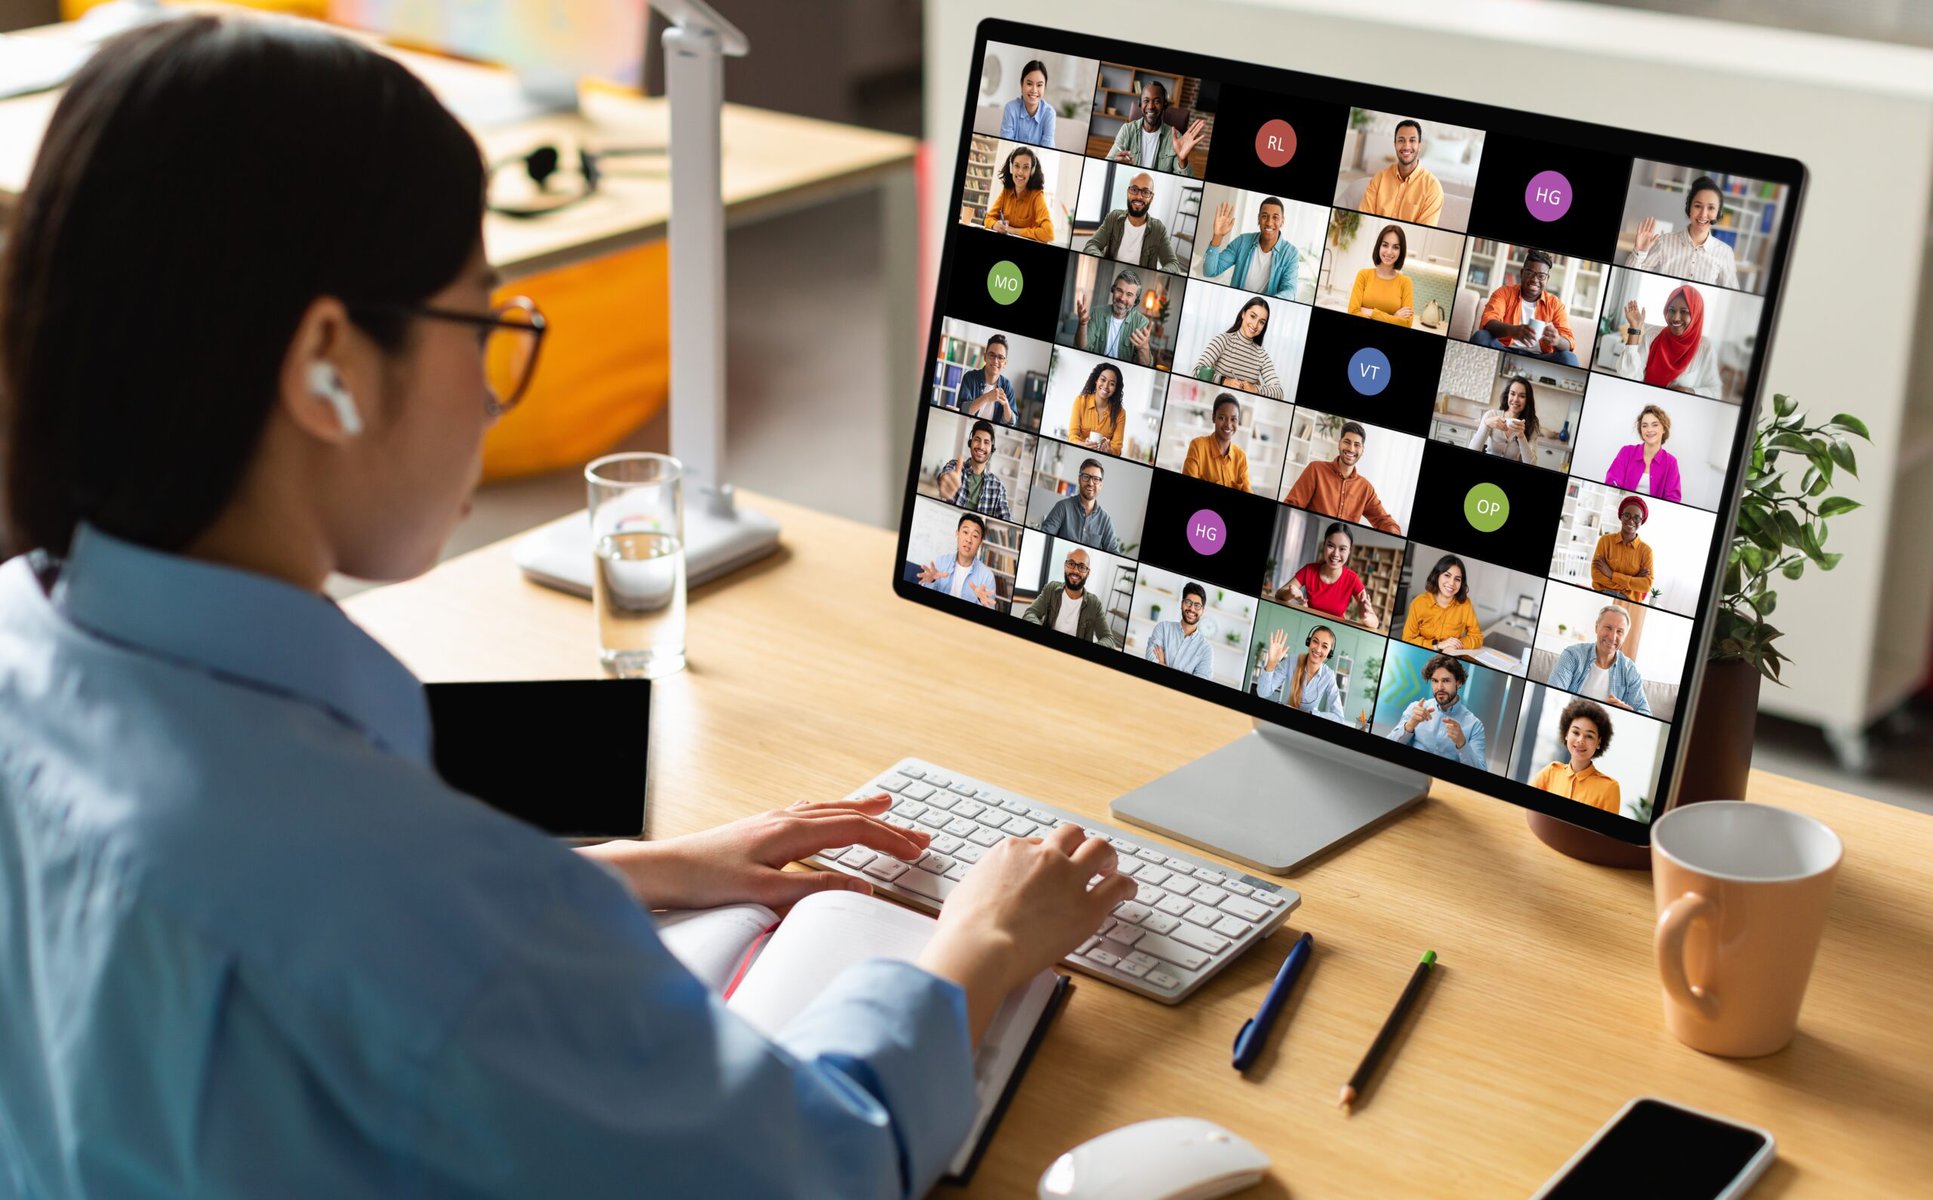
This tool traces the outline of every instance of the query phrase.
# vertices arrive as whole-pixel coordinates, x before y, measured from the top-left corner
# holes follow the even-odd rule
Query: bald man
[[[1120,648],[1108,622],[1100,598],[1087,590],[1091,566],[1089,552],[1077,547],[1068,551],[1063,564],[1063,581],[1049,582],[1022,615],[1022,620],[1113,649]]]
[[[1086,252],[1137,266],[1178,273],[1185,269],[1163,223],[1148,214],[1156,193],[1154,178],[1143,171],[1128,180],[1125,209],[1113,209],[1083,246]]]

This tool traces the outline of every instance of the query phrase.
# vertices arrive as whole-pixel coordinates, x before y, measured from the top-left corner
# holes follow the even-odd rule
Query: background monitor
[[[1668,803],[1683,755],[1805,172],[1793,159],[1005,22],[985,21],[973,62],[1060,63],[1054,88],[1091,94],[1090,116],[1061,116],[1043,153],[1054,169],[1025,188],[990,175],[974,113],[1000,107],[1008,142],[1042,126],[1024,94],[970,95],[953,186],[1005,222],[963,221],[946,232],[929,356],[946,364],[998,334],[1029,355],[1011,417],[992,430],[979,472],[960,469],[971,429],[953,397],[987,384],[951,374],[922,390],[895,587],[904,597],[1252,715],[1256,732],[1114,802],[1116,815],[1274,871],[1411,803],[1435,776],[1636,844]],[[1658,215],[1712,193],[1721,203],[1711,231]],[[1081,626],[1065,599],[1077,591],[1095,616]]]

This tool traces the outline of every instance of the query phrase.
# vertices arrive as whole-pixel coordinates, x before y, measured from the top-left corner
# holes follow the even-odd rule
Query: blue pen
[[[1268,1034],[1290,990],[1312,951],[1312,934],[1304,932],[1289,952],[1256,1015],[1245,1023],[1235,1039],[1233,1053],[1233,1068],[1244,1072],[1259,1058]]]

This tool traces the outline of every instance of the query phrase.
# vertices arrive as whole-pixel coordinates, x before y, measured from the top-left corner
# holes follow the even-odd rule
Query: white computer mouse
[[[1208,1200],[1243,1189],[1259,1181],[1269,1168],[1271,1160],[1248,1141],[1203,1118],[1177,1117],[1151,1120],[1119,1128],[1089,1140],[1058,1158],[1041,1177],[1037,1194],[1041,1200]]]

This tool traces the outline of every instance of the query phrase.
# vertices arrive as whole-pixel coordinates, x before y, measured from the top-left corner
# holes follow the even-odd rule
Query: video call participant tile
[[[1215,139],[1216,156],[1207,178],[1212,182],[1325,206],[1331,202],[1348,121],[1348,106],[1229,85],[1222,87]]]
[[[950,231],[954,249],[951,273],[946,290],[948,315],[977,324],[998,327],[1015,335],[1051,341],[1055,335],[1068,256],[1065,250],[965,227]]]
[[[1279,505],[1261,595],[1279,605],[1310,613],[1319,618],[1379,632],[1391,631],[1398,579],[1407,543],[1403,538],[1295,508]]]
[[[1036,453],[1036,437],[1028,432],[950,411],[936,409],[928,411],[925,437],[921,449],[917,493],[1004,521],[1023,522],[1028,498],[1026,487]]]
[[[1156,471],[1152,478],[1140,557],[1144,561],[1253,596],[1264,575],[1277,506],[1268,499],[1165,471]]]
[[[1552,581],[1546,589],[1531,658],[1531,680],[1602,701],[1615,712],[1622,708],[1669,722],[1678,718],[1681,681],[1691,652],[1694,625],[1691,619],[1583,588]]]
[[[1088,125],[1086,117],[1063,117],[1057,112],[1054,99],[1062,94],[1084,94],[1097,75],[1097,60],[1007,43],[990,42],[986,45],[980,76],[984,86],[972,122],[973,132],[1021,143],[1056,149],[1077,155],[1084,154]]]
[[[906,559],[901,564],[901,583],[952,597],[957,602],[1003,614],[1010,608],[1022,534],[1021,527],[925,497],[915,498]]]
[[[1184,275],[1196,251],[1198,218],[1202,210],[1202,183],[1182,177],[1161,175],[1136,166],[1116,162],[1090,161],[1083,175],[1080,194],[1072,216],[1073,249],[1136,268]]]
[[[1633,161],[1627,156],[1553,143],[1492,130],[1487,133],[1471,211],[1470,232],[1479,236],[1530,245],[1601,262],[1613,259]]]
[[[1260,608],[1249,649],[1247,691],[1266,700],[1293,708],[1314,717],[1368,731],[1387,640],[1384,636],[1305,610],[1264,602]]]
[[[1520,701],[1527,684],[1521,678],[1419,647],[1392,640],[1383,665],[1371,732],[1437,759],[1501,775],[1510,765],[1510,749],[1516,739]]]
[[[1042,416],[1044,386],[1050,368],[1053,348],[1049,343],[1017,336],[1000,327],[980,325],[950,317],[942,322],[941,338],[928,400],[931,405],[1027,430],[1038,429]]]
[[[1041,430],[1047,436],[1075,444],[1099,454],[1146,464],[1153,461],[1168,377],[1165,373],[1065,347],[1056,347],[1048,378]]]
[[[1431,440],[1556,471],[1569,472],[1581,418],[1588,376],[1585,370],[1459,342],[1447,344],[1429,436]]]
[[[970,167],[960,198],[960,223],[1010,237],[1066,248],[1072,237],[1070,215],[1086,160],[1079,156],[977,134],[970,139],[969,154]],[[990,176],[978,174],[981,169],[991,170]]]
[[[1152,468],[1053,438],[1040,438],[1027,509],[1030,525],[1041,531],[1111,553],[1136,556],[1139,550],[1153,472]]]
[[[1547,580],[1540,574],[1515,570],[1414,540],[1408,545],[1400,579],[1392,635],[1404,642],[1512,674],[1527,674],[1533,655],[1532,645]]]
[[[1739,433],[1740,407],[1685,393],[1650,387],[1618,378],[1597,377],[1592,383],[1576,438],[1573,475],[1645,495],[1716,511],[1724,501],[1725,474]]]
[[[1524,697],[1509,777],[1560,798],[1561,805],[1576,804],[1599,809],[1606,814],[1649,822],[1656,814],[1657,782],[1663,767],[1671,727],[1663,722],[1533,683]]]
[[[1161,68],[1104,60],[1099,65],[1085,154],[1089,157],[1134,166],[1171,176],[1180,175],[1202,180],[1209,162],[1210,142],[1215,137],[1220,82],[1176,74]]]
[[[1558,473],[1432,441],[1425,448],[1411,533],[1413,539],[1530,575],[1542,575],[1547,571],[1565,497],[1567,479]]]
[[[1762,294],[1768,278],[1772,253],[1790,210],[1788,185],[1721,173],[1711,174],[1686,166],[1639,159],[1633,165],[1617,242],[1618,264],[1702,284]]]
[[[1030,532],[1023,537],[1011,603],[1011,614],[1026,624],[1039,627],[1050,637],[1069,638],[1108,650],[1119,650],[1125,642],[1127,627],[1127,602],[1134,589],[1136,565],[1131,559],[1109,554],[1067,539]]]
[[[1538,246],[1472,238],[1466,248],[1459,284],[1459,301],[1472,315],[1467,329],[1457,331],[1476,345],[1505,350],[1514,357],[1566,366],[1585,367],[1592,361],[1597,339],[1597,322],[1590,314],[1602,313],[1608,270],[1604,263],[1576,258]]]
[[[1439,337],[1320,308],[1310,311],[1308,341],[1303,353],[1297,393],[1302,404],[1311,404],[1352,419],[1419,436],[1428,435],[1446,343]]]
[[[1624,268],[1612,268],[1601,311],[1613,320],[1613,330],[1601,337],[1589,365],[1593,370],[1662,388],[1691,393],[1735,405],[1742,402],[1746,371],[1762,316],[1763,301],[1760,297]]]
[[[1462,264],[1465,238],[1457,232],[1337,209],[1331,215],[1324,250],[1323,283],[1314,300],[1316,306],[1343,312],[1360,319],[1445,337],[1451,326],[1455,294]]]
[[[1425,453],[1424,439],[1304,406],[1298,408],[1291,422],[1291,434],[1283,478],[1283,503],[1340,521],[1363,524],[1386,534],[1402,534],[1408,528],[1418,495],[1418,479]]]
[[[1352,107],[1348,126],[1359,133],[1338,174],[1334,207],[1460,232],[1468,228],[1473,189],[1483,158],[1485,131],[1447,124],[1426,113],[1378,111]]]
[[[1176,315],[1184,311],[1187,282],[1183,277],[1078,253],[1068,256],[1061,288],[1062,302],[1055,333],[1057,343],[1137,365],[1165,370],[1175,361]]]
[[[1715,513],[1573,478],[1568,483],[1562,505],[1557,539],[1549,567],[1549,577],[1686,616],[1696,613],[1712,562]]]
[[[1190,277],[1273,298],[1311,304],[1313,300],[1329,218],[1328,208],[1251,190],[1209,183],[1201,196],[1202,209],[1189,268]]]
[[[1158,467],[1273,499],[1278,493],[1294,406],[1287,403],[1186,378],[1173,378],[1169,384],[1156,461]]]
[[[1304,305],[1198,281],[1190,287],[1189,303],[1181,313],[1174,358],[1176,372],[1219,388],[1280,400],[1295,401],[1298,365],[1306,343],[1311,311]]]
[[[1161,569],[1143,562],[1136,571],[1137,584],[1131,604],[1125,653],[1209,683],[1237,689],[1243,686],[1250,639],[1259,601],[1236,589],[1221,587],[1198,576]]]

